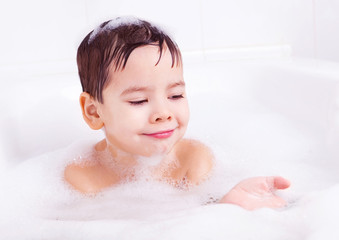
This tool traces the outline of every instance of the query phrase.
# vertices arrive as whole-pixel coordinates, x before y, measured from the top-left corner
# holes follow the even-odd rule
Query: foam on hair
[[[104,31],[107,31],[112,30],[124,25],[129,25],[133,24],[135,25],[139,25],[141,24],[141,20],[133,16],[123,16],[111,20],[105,25],[101,24],[101,25],[94,29],[90,36],[88,40],[88,44],[90,44],[95,38],[98,34]]]

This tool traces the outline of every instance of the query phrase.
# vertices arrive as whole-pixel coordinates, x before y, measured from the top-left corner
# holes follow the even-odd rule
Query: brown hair
[[[103,104],[102,92],[109,82],[110,68],[114,66],[114,71],[122,71],[125,67],[128,59],[133,50],[141,46],[150,45],[154,45],[159,47],[159,57],[158,61],[155,65],[159,63],[165,45],[168,49],[172,57],[172,68],[175,63],[179,66],[182,62],[181,53],[176,43],[163,31],[157,27],[146,21],[132,18],[132,21],[122,18],[116,18],[116,19],[104,22],[96,29],[90,32],[83,40],[78,48],[77,55],[77,62],[79,75],[81,82],[83,91],[88,93]]]

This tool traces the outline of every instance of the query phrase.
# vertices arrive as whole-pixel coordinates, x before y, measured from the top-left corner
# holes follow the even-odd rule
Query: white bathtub
[[[79,234],[72,234],[72,239],[98,239],[98,235],[105,239],[111,237],[118,239],[148,239],[152,238],[173,239],[195,238],[210,239],[328,239],[339,234],[338,228],[334,226],[338,216],[339,180],[339,64],[305,59],[280,58],[278,59],[198,63],[185,65],[185,77],[191,109],[191,120],[186,137],[194,137],[205,141],[216,153],[217,159],[225,165],[228,183],[222,186],[226,190],[243,178],[258,175],[283,175],[292,181],[291,189],[282,194],[291,202],[289,208],[281,211],[265,209],[253,212],[247,212],[235,206],[210,205],[177,211],[168,215],[162,215],[161,220],[124,218],[123,220],[100,214],[89,222],[77,219],[70,222],[66,221],[35,219],[34,223],[43,225],[36,231],[24,229],[24,233],[34,238],[45,236],[50,239],[69,236],[75,227]],[[4,86],[1,90],[1,108],[3,113],[1,117],[0,135],[2,144],[2,173],[6,171],[26,159],[67,146],[79,139],[99,139],[103,136],[101,132],[94,132],[87,127],[82,119],[77,99],[81,89],[76,71],[65,74],[31,74],[27,76],[14,76],[7,73]],[[46,235],[47,229],[52,234]]]

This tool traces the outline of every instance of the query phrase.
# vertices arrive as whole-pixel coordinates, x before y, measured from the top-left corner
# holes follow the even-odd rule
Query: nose
[[[167,109],[163,106],[164,107],[161,107],[156,110],[151,114],[150,119],[151,123],[158,123],[167,121],[171,121],[173,117],[172,113]]]

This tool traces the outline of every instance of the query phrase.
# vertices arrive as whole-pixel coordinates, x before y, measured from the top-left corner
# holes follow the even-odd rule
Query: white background
[[[76,49],[83,37],[101,22],[120,15],[133,15],[162,25],[172,34],[184,53],[192,56],[196,53],[206,52],[213,56],[223,54],[222,58],[250,57],[290,55],[300,57],[339,61],[339,1],[333,0],[208,0],[173,0],[169,1],[153,0],[47,0],[12,0],[1,4],[0,15],[1,42],[0,47],[0,69],[7,69],[12,66],[22,66],[35,68],[39,71],[43,71],[43,64],[50,66],[59,65],[56,71],[76,71],[75,61]],[[71,67],[61,65],[66,62],[70,63]]]

